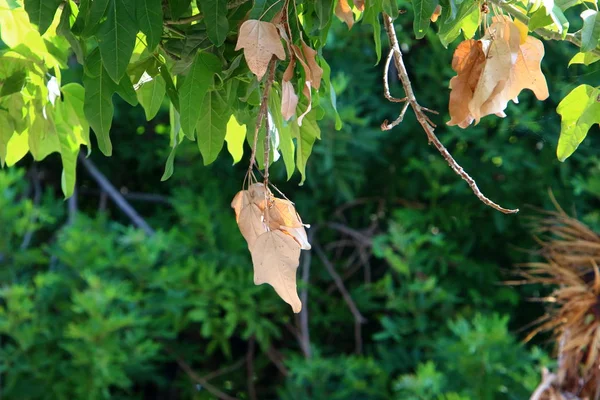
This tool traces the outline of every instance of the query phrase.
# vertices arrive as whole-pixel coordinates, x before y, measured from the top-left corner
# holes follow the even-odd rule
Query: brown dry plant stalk
[[[558,363],[556,372],[552,374],[545,371],[541,384],[531,397],[535,400],[564,399],[600,399],[600,268],[600,236],[580,221],[567,215],[561,208],[555,212],[546,212],[544,217],[535,220],[536,239],[540,245],[539,253],[545,261],[525,264],[519,272],[527,284],[540,284],[554,287],[550,295],[541,299],[546,305],[546,313],[535,322],[536,327],[525,340],[531,339],[540,332],[551,332],[556,343]]]

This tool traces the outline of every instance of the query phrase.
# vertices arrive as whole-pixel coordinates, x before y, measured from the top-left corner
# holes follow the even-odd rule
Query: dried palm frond
[[[558,347],[558,368],[555,375],[551,373],[552,381],[549,385],[545,376],[532,399],[546,400],[563,399],[600,399],[600,268],[600,236],[579,221],[570,217],[559,208],[559,212],[548,212],[544,218],[538,220],[536,226],[537,240],[541,247],[539,252],[546,261],[525,264],[520,272],[527,283],[556,286],[551,294],[541,300],[547,304],[546,314],[536,321],[537,326],[529,335],[526,340],[530,339],[538,333],[544,331],[552,332]]]

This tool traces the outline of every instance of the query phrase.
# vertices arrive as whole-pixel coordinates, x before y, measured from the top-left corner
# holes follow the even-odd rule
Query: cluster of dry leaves
[[[299,98],[292,83],[296,62],[302,66],[304,78],[302,92],[308,101],[305,109],[301,111],[297,119],[300,126],[304,117],[311,109],[312,98],[311,89],[319,90],[323,71],[316,61],[317,52],[308,45],[302,37],[294,41],[289,27],[283,13],[279,13],[272,22],[251,19],[244,22],[240,28],[236,50],[244,49],[244,57],[251,72],[255,74],[260,81],[263,77],[273,57],[286,61],[286,53],[281,40],[285,42],[290,60],[288,66],[284,72],[281,84],[282,96],[281,112],[286,121],[290,120],[295,114],[299,102]]]
[[[478,40],[471,39],[460,43],[453,56],[452,67],[458,74],[450,80],[450,92],[449,110],[451,119],[447,124],[467,128],[474,120],[476,125],[482,117],[493,114],[502,117],[506,116],[504,112],[510,99],[518,103],[517,95],[524,89],[531,89],[539,100],[545,100],[549,95],[547,84],[540,65],[544,52],[543,42],[528,35],[528,28],[518,21],[513,22],[506,16],[495,16],[482,39]]]
[[[296,281],[296,271],[299,265],[300,249],[309,250],[311,247],[308,241],[305,227],[296,211],[293,203],[288,200],[277,198],[261,183],[253,183],[248,189],[238,192],[232,201],[231,205],[234,210],[239,228],[248,245],[252,258],[254,270],[254,284],[259,285],[265,283],[270,284],[284,301],[291,305],[294,312],[298,314],[303,306],[297,294]]]

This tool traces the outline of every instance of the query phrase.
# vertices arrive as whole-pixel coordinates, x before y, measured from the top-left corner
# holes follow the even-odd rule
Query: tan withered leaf
[[[511,51],[508,41],[498,38],[491,40],[481,40],[486,58],[485,64],[472,98],[469,103],[469,110],[471,115],[477,124],[482,116],[501,111],[488,112],[482,111],[482,107],[487,102],[486,108],[490,110],[494,108],[489,106],[489,101],[491,96],[501,94],[509,78],[511,66]]]
[[[544,55],[544,48],[543,43],[539,40],[528,35],[526,39],[520,46],[516,62],[511,73],[509,81],[506,91],[506,97],[514,100],[523,89],[529,89],[533,91],[538,100],[544,100],[550,97],[546,80],[541,70],[541,60]]]
[[[240,231],[247,242],[250,249],[258,237],[267,232],[267,228],[264,222],[263,213],[256,204],[249,204],[241,210],[239,217],[238,224]]]
[[[472,98],[483,68],[485,63],[485,55],[482,48],[482,42],[473,39],[461,42],[455,51],[452,62],[452,69],[457,72],[457,76],[453,77],[450,81],[450,90],[449,111],[451,119],[446,125],[458,125],[462,128],[466,128],[471,123],[473,119],[470,114],[468,105]]]
[[[353,2],[356,8],[360,11],[364,11],[365,3],[365,1],[363,0],[354,0]]]
[[[251,201],[250,198],[248,191],[244,190],[237,192],[231,203],[231,207],[234,208],[235,213],[236,217],[236,222],[239,222],[239,215],[242,209],[248,205],[249,205]]]
[[[281,42],[276,26],[272,23],[264,21],[254,20],[247,20],[241,25],[237,43],[235,50],[244,49],[244,56],[250,70],[256,75],[260,81],[266,72],[269,63],[273,55],[282,60],[286,59],[285,51]]]
[[[271,197],[270,191],[268,192],[263,183],[254,183],[248,188],[248,192],[250,200],[253,204],[257,205],[262,212],[266,206],[266,200]]]
[[[317,90],[319,89],[323,73],[323,69],[320,67],[316,61],[317,51],[316,51],[310,47],[303,40],[301,41],[302,49],[303,53],[308,66],[310,72],[310,76],[311,86]]]
[[[293,237],[295,240],[303,250],[310,250],[311,248],[306,233],[305,226],[302,222],[293,204],[287,200],[274,198],[268,209],[269,219],[269,226],[271,230],[281,230],[285,233]]]
[[[354,21],[354,16],[352,11],[347,1],[348,0],[339,0],[336,6],[335,11],[335,15],[341,20],[347,24],[349,29],[351,29],[353,25]]]
[[[281,112],[283,117],[285,121],[289,120],[291,117],[295,115],[296,109],[299,99],[295,92],[293,85],[290,81],[282,80],[282,95]]]
[[[292,306],[293,312],[298,313],[301,311],[302,305],[297,293],[296,278],[296,271],[299,265],[300,247],[296,241],[291,237],[278,230],[266,232],[259,236],[250,248],[254,269],[254,284],[259,285],[265,283],[270,284],[284,301]]]

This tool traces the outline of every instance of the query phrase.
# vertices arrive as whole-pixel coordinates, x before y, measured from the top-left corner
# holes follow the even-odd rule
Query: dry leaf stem
[[[390,44],[391,50],[394,56],[394,60],[398,75],[402,83],[408,102],[415,113],[416,117],[426,134],[430,143],[433,143],[436,148],[448,163],[455,173],[468,183],[477,198],[485,204],[497,210],[506,214],[518,213],[519,209],[506,209],[495,203],[485,196],[478,187],[475,181],[456,161],[436,136],[434,132],[434,126],[423,111],[431,111],[419,105],[414,94],[410,80],[403,59],[402,53],[400,49],[392,19],[390,16],[384,13],[383,16],[384,24]],[[387,86],[387,77],[388,69],[383,72],[387,76],[384,80],[385,90],[389,94],[389,86]]]
[[[574,35],[569,33],[564,37],[559,33],[543,28],[537,28],[534,32],[546,39],[561,41],[565,40],[581,48],[581,40]],[[529,21],[528,17],[516,7],[501,0],[491,0],[491,2],[498,5],[501,9],[505,11],[513,17],[528,25]],[[594,54],[600,56],[600,49],[598,46],[590,52]]]

